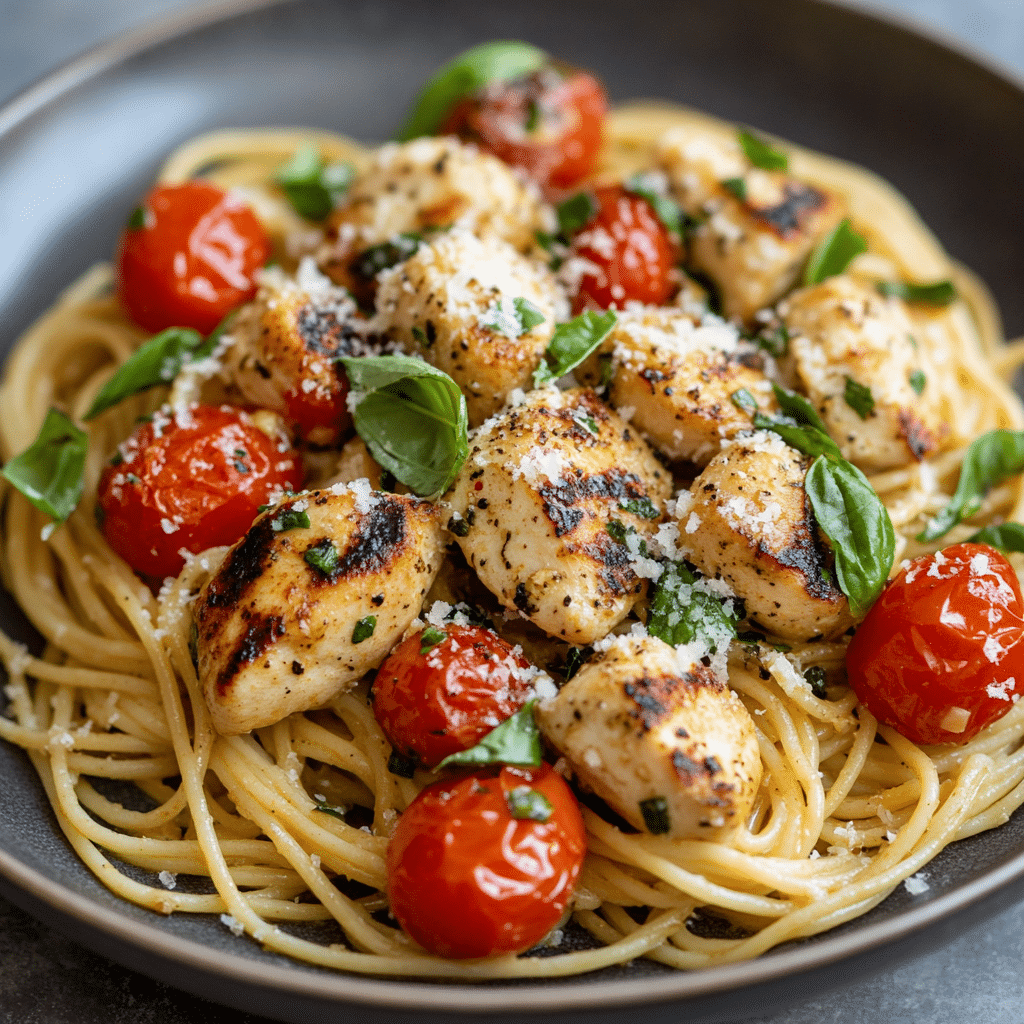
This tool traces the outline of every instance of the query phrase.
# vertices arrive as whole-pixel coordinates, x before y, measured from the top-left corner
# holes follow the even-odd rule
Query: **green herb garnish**
[[[788,170],[788,158],[786,154],[776,149],[765,139],[745,129],[738,132],[738,138],[746,156],[754,166],[767,170]]]
[[[583,191],[572,195],[557,205],[556,210],[560,234],[563,240],[567,240],[569,236],[581,229],[595,217],[599,209],[595,198],[591,192]]]
[[[297,148],[291,159],[277,170],[274,180],[282,188],[295,211],[304,218],[317,221],[325,219],[342,200],[354,176],[354,167],[348,163],[326,164],[315,144],[309,143]]]
[[[747,198],[747,189],[745,180],[741,177],[726,179],[721,182],[722,187],[724,188],[740,201],[745,202]]]
[[[518,338],[545,321],[545,315],[532,303],[524,297],[515,297],[510,301],[504,298],[492,304],[479,318],[480,326],[510,338]]]
[[[647,831],[655,835],[667,834],[670,830],[670,820],[667,800],[661,796],[657,796],[638,802]]]
[[[545,352],[544,359],[533,373],[534,386],[539,387],[556,380],[568,373],[585,360],[609,335],[617,322],[614,311],[598,312],[589,309],[568,322],[557,326]]]
[[[804,679],[810,686],[815,697],[822,699],[827,698],[826,683],[826,670],[821,666],[813,666],[804,671]]]
[[[437,767],[446,767],[452,765],[467,765],[478,766],[497,764],[538,767],[542,760],[541,742],[533,711],[536,700],[530,700],[522,709],[495,728],[474,747],[448,756]]]
[[[435,646],[447,637],[446,631],[429,624],[422,632],[421,637],[420,655],[425,655]]]
[[[515,787],[505,793],[506,802],[512,817],[519,820],[532,820],[540,822],[546,822],[553,812],[553,806],[546,796],[539,791],[524,785]]]
[[[828,278],[842,273],[856,256],[868,250],[866,241],[852,229],[849,219],[845,219],[815,247],[811,254],[804,272],[803,283],[807,285],[819,284]]]
[[[649,497],[645,496],[640,498],[624,500],[619,502],[619,509],[630,513],[644,519],[653,520],[657,519],[661,516],[661,512],[654,504]]]
[[[699,641],[712,653],[724,650],[736,635],[737,616],[726,611],[722,600],[708,591],[698,587],[699,577],[681,562],[668,562],[654,586],[647,623],[648,633],[674,646]]]
[[[275,533],[288,531],[293,529],[310,527],[310,521],[306,511],[297,511],[292,508],[283,508],[276,516],[271,519],[271,528]]]
[[[324,538],[304,552],[304,560],[311,566],[326,576],[331,577],[337,569],[339,554],[333,542],[329,538]]]
[[[866,420],[874,408],[875,402],[870,387],[861,384],[847,375],[845,379],[844,398],[846,403],[862,420]]]
[[[375,615],[369,615],[359,620],[354,626],[351,638],[352,644],[359,644],[373,636],[377,620]]]
[[[945,306],[951,304],[959,297],[955,287],[951,281],[945,280],[926,284],[916,284],[908,282],[897,282],[879,281],[876,286],[880,294],[887,297],[897,297],[907,302],[937,306]]]
[[[922,370],[916,369],[909,374],[908,379],[909,384],[916,394],[921,395],[926,385],[926,376]]]
[[[659,220],[669,233],[682,238],[686,220],[684,213],[674,200],[658,191],[649,175],[639,173],[632,176],[624,182],[624,187],[627,191],[644,199],[649,203]]]

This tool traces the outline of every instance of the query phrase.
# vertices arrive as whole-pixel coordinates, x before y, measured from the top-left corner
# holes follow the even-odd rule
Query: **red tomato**
[[[153,333],[174,326],[191,327],[206,335],[233,309],[255,295],[254,272],[265,264],[271,251],[268,235],[249,206],[208,182],[193,180],[182,184],[156,186],[143,202],[140,226],[128,226],[121,236],[118,254],[118,295],[133,320]]]
[[[278,442],[256,427],[244,412],[229,407],[195,406],[185,415],[169,416],[160,411],[121,446],[122,461],[103,470],[98,490],[103,532],[112,549],[141,575],[154,578],[177,575],[184,563],[180,549],[195,553],[212,546],[232,544],[243,536],[263,504],[282,489],[299,490],[303,481],[301,459],[294,450],[278,451]]]
[[[373,687],[374,713],[396,750],[430,768],[451,754],[472,747],[496,726],[519,710],[531,694],[524,672],[531,664],[491,630],[477,626],[451,625],[444,626],[445,637],[424,652],[424,631],[417,632],[399,644],[378,670]]]
[[[846,657],[847,674],[858,698],[876,717],[916,743],[964,743],[1008,711],[1024,691],[1024,604],[1016,574],[1002,554],[987,545],[964,543],[916,559],[887,586],[855,634]]]
[[[571,895],[585,855],[586,841],[584,825],[575,799],[566,782],[546,764],[537,769],[504,767],[499,771],[483,769],[456,780],[436,783],[423,790],[401,816],[387,850],[388,888],[391,909],[405,931],[424,948],[440,956],[462,960],[522,951],[538,943],[558,922]],[[550,804],[551,812],[546,821],[512,817],[509,802],[518,789],[520,797],[534,790]]]
[[[598,212],[572,239],[572,253],[595,267],[581,277],[574,306],[575,312],[591,306],[602,309],[623,308],[627,301],[638,301],[646,304],[661,305],[668,301],[676,288],[673,280],[674,248],[668,232],[647,200],[615,185],[595,189]]]
[[[458,103],[441,126],[439,133],[458,135],[512,165],[523,169],[543,187],[566,189],[581,181],[594,167],[600,147],[607,102],[602,86],[589,74],[577,71],[564,75],[553,68],[545,69],[510,81],[497,83]]]

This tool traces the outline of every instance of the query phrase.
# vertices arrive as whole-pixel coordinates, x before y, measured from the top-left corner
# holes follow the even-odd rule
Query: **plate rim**
[[[810,944],[774,950],[754,960],[633,980],[595,978],[587,974],[545,979],[521,979],[510,983],[444,979],[437,982],[330,971],[282,957],[280,964],[242,956],[165,930],[148,921],[138,921],[50,878],[0,847],[0,874],[5,880],[64,919],[145,950],[166,962],[247,986],[382,1009],[443,1010],[459,1014],[508,1012],[510,996],[514,996],[518,1010],[605,1009],[697,999],[799,976],[865,954],[892,947],[931,926],[949,920],[1024,879],[1024,849],[987,873],[917,907],[906,908],[898,918],[872,923],[847,934],[826,936]],[[259,10],[302,4],[305,0],[209,0],[153,19],[87,49],[34,80],[0,106],[0,142],[55,103],[106,72],[161,45]],[[882,29],[917,37],[984,70],[1024,97],[1024,75],[1005,62],[942,29],[903,12],[895,12],[870,0],[795,0],[809,6],[835,9],[876,23]],[[105,956],[104,950],[76,934],[75,940]]]

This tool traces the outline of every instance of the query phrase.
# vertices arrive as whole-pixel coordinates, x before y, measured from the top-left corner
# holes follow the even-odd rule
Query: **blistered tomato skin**
[[[399,644],[378,670],[373,687],[374,714],[397,751],[431,768],[451,754],[472,747],[499,724],[522,708],[531,693],[525,672],[531,664],[491,630],[479,626],[447,624],[444,628],[444,637],[435,643],[424,641],[424,630],[413,634]]]
[[[454,959],[480,958],[524,951],[539,942],[559,921],[572,894],[586,851],[585,829],[575,798],[564,780],[546,764],[537,769],[504,767],[500,771],[482,770],[454,781],[436,783],[424,789],[400,817],[387,851],[388,889],[391,909],[407,934],[431,953]],[[511,817],[507,794],[523,786],[538,792],[551,804],[551,815],[545,822]]]
[[[497,83],[457,104],[440,128],[439,134],[454,134],[526,172],[545,189],[567,190],[586,177],[594,167],[600,147],[607,102],[603,88],[593,76],[579,70],[564,74],[553,68],[545,69],[509,82]]]
[[[598,212],[572,239],[571,252],[594,268],[581,276],[574,307],[576,312],[586,308],[623,308],[629,300],[661,306],[669,300],[676,287],[673,277],[674,249],[670,236],[646,199],[628,192],[620,186],[607,186],[595,189]]]
[[[279,451],[279,443],[254,425],[243,411],[227,407],[197,406],[171,417],[160,412],[143,425],[121,447],[121,461],[106,468],[100,479],[98,498],[103,532],[112,549],[141,575],[155,579],[178,575],[184,563],[180,550],[196,553],[212,546],[232,544],[243,536],[262,506],[283,490],[300,490],[302,483],[302,461],[295,450]]]
[[[1016,574],[1001,553],[987,545],[963,543],[915,560],[888,585],[854,636],[845,658],[849,680],[860,701],[874,716],[919,744],[964,743],[1006,713],[1024,692],[1024,604]]]
[[[117,287],[119,298],[134,322],[155,333],[172,326],[189,327],[207,335],[231,310],[255,296],[254,273],[265,264],[271,252],[270,240],[252,209],[236,197],[205,181],[194,180],[178,185],[159,185],[151,191],[121,236],[117,258]]]

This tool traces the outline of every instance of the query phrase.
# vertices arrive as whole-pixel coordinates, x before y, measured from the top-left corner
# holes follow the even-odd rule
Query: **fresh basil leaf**
[[[354,626],[351,638],[352,644],[360,644],[374,635],[377,620],[375,615],[369,615],[359,620]]]
[[[673,199],[657,190],[648,175],[638,173],[626,180],[623,185],[627,191],[644,199],[649,203],[662,225],[672,234],[682,237],[685,223],[684,215],[680,207]]]
[[[848,376],[845,379],[844,400],[849,407],[854,410],[862,420],[866,420],[874,408],[875,402],[870,387],[863,385]]]
[[[50,516],[57,523],[63,523],[77,506],[83,491],[83,475],[89,437],[63,413],[51,407],[37,436],[27,449],[10,460],[2,469],[2,475],[40,511]]]
[[[474,747],[450,755],[440,762],[438,768],[454,765],[466,765],[479,766],[493,764],[539,767],[542,760],[540,737],[534,716],[534,706],[537,700],[531,700],[518,712],[507,719],[489,733]]]
[[[661,514],[660,510],[656,507],[649,497],[644,496],[640,498],[621,501],[618,506],[621,510],[626,511],[641,518],[652,520],[660,518]]]
[[[592,353],[608,336],[617,322],[615,312],[611,310],[601,312],[587,310],[568,322],[557,326],[545,352],[545,358],[533,373],[534,386],[539,387],[558,379],[571,371]]]
[[[425,655],[435,646],[447,637],[447,632],[444,630],[428,624],[421,634],[421,641],[420,654]]]
[[[819,284],[828,278],[842,273],[856,256],[868,250],[866,241],[852,229],[849,219],[845,219],[815,247],[811,254],[804,272],[803,283],[807,285]]]
[[[289,531],[293,529],[310,527],[310,520],[306,511],[297,511],[291,508],[284,508],[275,516],[271,520],[271,530],[276,533]]]
[[[745,180],[741,177],[726,179],[721,182],[723,187],[741,202],[745,202],[747,198],[747,190]]]
[[[907,302],[938,306],[945,306],[951,304],[959,297],[955,287],[951,281],[945,280],[926,284],[916,284],[908,282],[897,282],[879,281],[876,286],[880,294],[887,297],[897,297]]]
[[[389,269],[406,260],[415,253],[425,238],[421,233],[406,232],[396,235],[387,241],[370,247],[363,251],[353,260],[352,267],[353,273],[368,280],[376,277],[382,270]]]
[[[308,220],[324,220],[341,201],[354,176],[354,167],[349,163],[325,164],[316,145],[309,143],[298,147],[291,159],[277,170],[274,180],[282,188],[296,212]]]
[[[1016,522],[1008,522],[1002,524],[985,527],[967,538],[967,542],[986,544],[1007,552],[1024,552],[1024,525]]]
[[[752,340],[762,349],[776,358],[784,357],[788,351],[789,337],[785,324],[763,328]]]
[[[908,375],[908,382],[917,395],[921,395],[927,383],[926,376],[921,369],[916,369]]]
[[[754,166],[768,170],[788,170],[788,159],[787,155],[776,149],[764,139],[745,129],[739,131],[739,141],[747,157]]]
[[[559,203],[556,208],[560,235],[566,238],[582,228],[598,214],[598,205],[592,193],[586,191],[582,191],[571,196]]]
[[[813,666],[804,671],[804,678],[810,686],[814,696],[824,700],[827,696],[826,681],[826,670],[821,666]]]
[[[647,831],[654,835],[667,834],[670,830],[670,818],[667,800],[662,795],[638,802]]]
[[[339,554],[333,542],[328,538],[324,538],[306,550],[303,557],[307,564],[321,572],[324,576],[331,577],[337,569]]]
[[[756,414],[759,410],[756,400],[750,391],[744,388],[733,392],[730,396],[732,403],[738,408],[752,416]]]
[[[406,356],[392,355],[369,357],[341,357],[355,404],[353,416],[355,428],[377,462],[418,495],[443,494],[455,477],[468,454],[466,400],[457,384],[446,374],[423,361]]]
[[[84,418],[91,420],[107,409],[130,396],[158,385],[170,383],[185,364],[191,360],[203,341],[202,337],[195,329],[172,327],[163,331],[146,341],[117,370],[99,392]]]
[[[805,475],[805,489],[818,524],[830,541],[833,549],[838,585],[848,599],[852,613],[857,617],[864,615],[881,592],[891,570],[895,551],[895,535],[887,510],[862,472],[844,459],[819,456]]]
[[[619,544],[625,545],[627,541],[628,531],[626,526],[621,521],[613,519],[606,524],[606,532]]]
[[[132,212],[127,221],[127,229],[133,231],[140,230],[146,227],[148,218],[145,205],[138,205]]]
[[[526,298],[516,297],[510,301],[506,298],[499,299],[489,307],[479,319],[480,326],[510,338],[518,338],[543,322],[545,318],[542,312]]]
[[[436,72],[419,93],[411,113],[397,136],[398,141],[407,141],[417,137],[436,133],[457,102],[491,83],[507,81],[538,70],[549,62],[545,52],[522,41],[497,41],[481,44],[463,52]]]
[[[665,565],[661,576],[655,584],[647,624],[648,633],[674,646],[699,641],[713,653],[725,648],[736,635],[737,616],[727,613],[721,600],[710,592],[697,588],[698,577],[681,562],[670,562]]]
[[[972,443],[965,454],[956,491],[948,504],[928,524],[917,539],[921,541],[930,541],[939,538],[960,521],[977,513],[990,489],[1005,480],[1024,471],[1024,432],[1000,429],[986,433]]]
[[[524,785],[515,787],[505,793],[506,801],[512,818],[519,820],[534,820],[540,822],[547,822],[553,813],[553,807],[549,799],[541,792]]]

